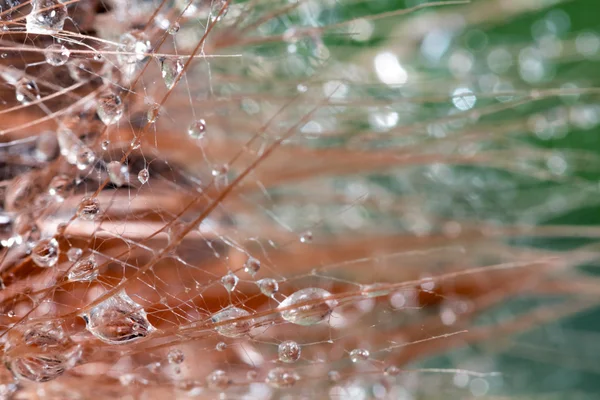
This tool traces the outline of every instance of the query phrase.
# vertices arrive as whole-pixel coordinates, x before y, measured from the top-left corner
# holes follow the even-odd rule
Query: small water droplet
[[[71,247],[67,252],[67,257],[69,261],[74,262],[76,261],[82,256],[83,252],[81,248],[73,247]]]
[[[149,175],[150,175],[148,170],[144,168],[145,169],[140,170],[138,174],[138,178],[139,182],[143,184],[147,183],[149,179]]]
[[[82,315],[86,323],[86,327],[89,332],[102,341],[109,344],[122,344],[138,340],[147,336],[155,329],[148,320],[146,312],[140,305],[135,302],[123,291],[122,291],[105,300]]]
[[[196,139],[202,139],[204,136],[206,132],[207,127],[206,122],[204,119],[200,119],[195,121],[188,127],[188,134],[191,138]]]
[[[387,376],[396,376],[400,374],[400,370],[398,367],[391,365],[393,366],[389,366],[384,369],[384,374]]]
[[[117,56],[118,61],[123,64],[135,64],[146,59],[151,48],[150,43],[143,32],[139,31],[131,31],[120,36],[120,44],[117,50],[119,53]]]
[[[339,382],[341,378],[341,376],[339,372],[335,370],[332,370],[328,372],[328,377],[331,382]]]
[[[93,221],[99,216],[100,212],[100,206],[99,201],[95,198],[89,197],[83,199],[80,203],[77,211],[77,215],[80,219],[89,221]]]
[[[222,391],[226,389],[230,386],[232,382],[225,371],[221,370],[215,370],[207,376],[206,380],[208,388],[212,390],[218,391]]]
[[[122,117],[124,113],[124,105],[121,100],[120,96],[112,93],[108,93],[98,98],[97,108],[97,112],[98,116],[103,123],[108,126],[117,123]]]
[[[148,122],[152,124],[156,123],[156,122],[158,118],[160,109],[160,105],[158,104],[155,104],[151,105],[147,113],[147,118]]]
[[[141,142],[140,138],[136,137],[135,137],[131,140],[130,145],[130,147],[134,150],[136,150],[140,148],[141,146]]]
[[[172,364],[180,364],[184,362],[185,358],[184,354],[181,350],[177,349],[171,349],[168,353],[167,358],[169,363]]]
[[[149,364],[148,363],[147,367],[150,372],[155,374],[159,372],[161,367],[161,363],[159,362],[154,362]]]
[[[215,327],[216,332],[224,336],[234,338],[243,336],[248,333],[253,323],[251,319],[246,319],[239,321],[233,321],[229,323],[221,325]],[[235,307],[230,307],[225,309],[224,309],[213,315],[211,319],[213,323],[218,323],[234,319],[250,316],[250,313],[246,310]]]
[[[260,265],[261,267],[260,261],[252,257],[249,257],[245,263],[244,266],[244,271],[252,276],[255,276],[258,271],[260,270]]]
[[[307,231],[300,236],[300,241],[303,243],[308,243],[312,242],[313,238],[313,235],[311,231]]]
[[[236,287],[239,281],[239,279],[234,273],[230,272],[229,273],[225,275],[221,278],[221,282],[222,284],[228,292],[232,292]]]
[[[226,349],[227,345],[225,342],[218,342],[215,347],[217,351],[224,351]]]
[[[94,152],[89,148],[85,146],[80,146],[77,152],[76,161],[76,165],[79,170],[83,171],[87,169],[95,163],[96,157]]]
[[[37,242],[33,248],[31,252],[31,257],[33,261],[37,266],[45,268],[53,267],[57,263],[59,255],[59,245],[57,240],[53,238],[48,239],[43,239]]]
[[[35,81],[24,78],[15,83],[15,96],[17,101],[24,105],[28,104],[41,98],[40,91],[38,86]]]
[[[74,186],[73,180],[67,175],[62,174],[54,177],[49,184],[48,193],[52,196],[56,197],[57,200],[62,202],[65,198],[69,196]]]
[[[281,311],[282,318],[289,322],[300,325],[314,325],[326,319],[331,314],[332,310],[337,304],[337,300],[324,300],[332,295],[322,288],[305,288],[294,293],[280,303],[278,308],[282,309],[306,302],[310,302],[310,304],[295,307],[288,310]]]
[[[370,356],[370,352],[368,350],[364,349],[353,349],[350,353],[349,355],[352,362],[355,363],[368,360]]]
[[[94,256],[92,255],[76,262],[73,266],[69,271],[68,276],[69,281],[93,281],[97,277],[99,272],[97,263]]]
[[[177,58],[176,59],[170,58],[164,58],[161,63],[161,74],[165,84],[168,89],[170,89],[174,86],[179,75],[183,71],[184,65],[181,59]]]
[[[277,293],[279,289],[278,282],[275,280],[271,278],[265,278],[256,282],[262,294],[266,296],[271,297],[276,293]]]
[[[107,150],[108,150],[110,145],[110,141],[108,140],[104,140],[103,142],[102,140],[101,146],[102,150],[106,151]]]
[[[268,372],[267,377],[264,382],[270,386],[276,388],[288,388],[293,386],[300,379],[296,372],[285,368],[277,367],[272,369]]]
[[[175,35],[179,32],[180,28],[180,26],[179,22],[176,21],[172,23],[168,29],[168,33],[171,35]]]
[[[288,363],[294,363],[300,358],[301,354],[301,348],[299,344],[294,341],[289,340],[283,342],[279,344],[278,349],[278,359],[283,362]]]
[[[111,183],[118,187],[120,187],[129,182],[129,171],[127,165],[122,164],[118,161],[113,161],[108,163],[106,167]]]
[[[61,66],[67,63],[70,55],[70,51],[64,45],[56,44],[52,44],[47,47],[44,52],[45,57],[46,61],[49,65],[56,66]]]
[[[26,16],[26,29],[28,33],[41,34],[54,33],[63,29],[65,20],[68,16],[67,7],[58,0],[35,0],[31,2],[32,6],[32,11]]]

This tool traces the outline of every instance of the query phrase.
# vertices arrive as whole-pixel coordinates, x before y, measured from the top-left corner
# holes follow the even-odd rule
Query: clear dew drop
[[[169,363],[172,364],[179,364],[183,363],[185,359],[185,355],[184,354],[181,350],[177,349],[171,349],[168,353],[167,358]]]
[[[43,133],[38,136],[36,146],[35,153],[35,157],[38,161],[42,162],[46,162],[52,160],[57,156],[59,148],[57,138],[55,132],[48,131]]]
[[[221,279],[221,283],[225,288],[228,292],[232,292],[236,287],[239,281],[239,278],[234,273],[230,272],[228,274],[224,275]]]
[[[170,89],[175,85],[178,75],[183,71],[184,65],[182,60],[178,58],[175,59],[171,58],[164,58],[161,63],[161,74],[164,82],[167,88]]]
[[[32,6],[32,11],[26,16],[26,29],[28,33],[41,34],[54,33],[63,29],[65,21],[68,16],[67,7],[58,0],[35,0],[31,2]]]
[[[311,231],[305,231],[300,237],[300,241],[303,243],[308,243],[312,242],[313,238],[313,235]]]
[[[275,280],[271,278],[265,278],[256,282],[262,294],[266,296],[271,297],[276,293],[277,293],[279,289],[278,282]]]
[[[97,104],[97,112],[98,116],[103,123],[108,126],[117,123],[122,117],[124,113],[124,105],[121,99],[118,95],[111,93],[99,97]]]
[[[67,175],[62,174],[56,176],[50,181],[48,189],[48,193],[52,196],[54,196],[57,200],[62,202],[71,192],[73,190],[74,184],[73,180]]]
[[[74,367],[80,360],[82,353],[81,347],[78,344],[67,348],[43,353],[26,354],[15,358],[9,357],[5,357],[5,363],[10,370],[18,377],[24,378],[36,382],[46,382],[58,378],[66,371]]]
[[[32,249],[31,253],[31,257],[33,261],[36,265],[40,267],[47,268],[55,266],[58,260],[59,254],[59,245],[57,240],[53,238],[48,239],[43,239],[37,242]]]
[[[265,381],[269,386],[276,388],[289,388],[295,385],[299,378],[298,374],[294,371],[281,367],[277,367],[268,371]]]
[[[244,271],[250,275],[255,276],[258,272],[260,269],[260,265],[261,267],[260,261],[252,257],[249,257],[246,261],[244,265]]]
[[[240,320],[242,321],[233,321],[229,323],[214,327],[216,332],[226,337],[234,338],[243,336],[248,333],[253,323],[250,319]],[[250,313],[246,310],[235,307],[230,307],[225,309],[224,309],[213,315],[211,319],[213,323],[219,323],[233,319],[250,316]]]
[[[368,360],[370,356],[370,352],[368,350],[364,349],[353,349],[350,353],[349,355],[350,359],[353,363],[359,363],[359,362]]]
[[[61,66],[67,63],[70,56],[70,51],[64,45],[56,44],[52,44],[47,47],[44,51],[45,58],[47,63],[52,66]]]
[[[215,349],[218,351],[224,351],[226,349],[227,345],[225,342],[220,342],[216,344]]]
[[[328,372],[328,379],[332,382],[338,382],[341,380],[341,376],[339,372],[335,370],[332,370]]]
[[[206,122],[204,119],[200,119],[193,122],[192,122],[188,128],[188,134],[191,138],[196,139],[202,139],[204,136],[206,132],[207,126]]]
[[[78,260],[68,272],[68,279],[71,281],[92,281],[96,279],[98,275],[99,271],[98,265],[93,254],[91,256]]]
[[[206,378],[206,382],[209,389],[217,391],[222,391],[226,389],[231,385],[232,381],[224,370],[215,370],[209,374]]]
[[[144,168],[145,169],[140,170],[138,174],[138,179],[141,184],[144,184],[148,182],[149,178],[150,175],[148,170]]]
[[[392,365],[387,367],[384,370],[384,375],[389,376],[396,376],[400,374],[400,369],[397,367]]]
[[[147,58],[151,48],[150,43],[142,31],[133,31],[123,34],[120,38],[118,50],[119,54],[117,56],[118,61],[123,64],[135,64],[144,60]]]
[[[78,260],[82,256],[83,252],[81,248],[73,247],[71,247],[67,252],[67,257],[69,261],[74,262]]]
[[[106,151],[108,150],[110,145],[110,141],[108,140],[104,140],[103,142],[102,140],[101,146],[102,150]]]
[[[86,327],[89,332],[102,341],[109,344],[122,344],[127,343],[141,339],[147,336],[156,329],[148,321],[146,312],[140,305],[134,302],[123,290],[97,305],[82,315],[86,323]]]
[[[23,78],[15,83],[15,96],[17,101],[24,105],[28,104],[37,100],[41,99],[40,91],[38,86],[35,81]]]
[[[228,6],[227,0],[213,0],[212,3],[211,13],[210,17],[212,22],[218,22],[222,20],[226,15],[229,9]]]
[[[80,203],[77,211],[77,215],[80,219],[88,221],[93,221],[99,216],[100,212],[100,206],[99,201],[95,198],[88,197],[83,199]]]
[[[175,21],[170,25],[168,29],[168,33],[171,35],[175,35],[179,32],[180,28],[180,26],[179,22]]]
[[[289,340],[283,342],[279,344],[278,349],[278,359],[283,362],[288,363],[294,363],[300,358],[301,354],[301,348],[299,344],[294,341]]]
[[[147,117],[148,123],[153,124],[157,121],[159,116],[160,106],[159,104],[153,104],[153,106],[152,104],[148,110],[147,115]]]
[[[113,161],[108,163],[106,167],[110,181],[113,184],[118,187],[120,187],[129,182],[129,171],[127,165],[122,164],[118,161]]]
[[[136,150],[140,148],[141,146],[141,142],[140,138],[136,137],[135,137],[131,140],[130,145],[131,149]]]
[[[94,165],[96,158],[95,153],[91,149],[86,146],[80,146],[77,152],[76,159],[76,165],[79,170],[83,171],[89,168]]]
[[[305,288],[294,293],[284,300],[277,308],[282,309],[306,302],[312,302],[308,304],[282,311],[281,312],[282,317],[287,321],[295,324],[308,326],[316,324],[326,319],[331,313],[333,308],[337,305],[337,301],[333,300],[323,300],[332,295],[327,291],[320,288]]]

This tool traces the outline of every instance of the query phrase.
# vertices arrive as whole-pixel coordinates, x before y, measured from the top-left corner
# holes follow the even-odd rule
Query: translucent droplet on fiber
[[[279,344],[278,349],[278,359],[283,362],[288,363],[294,363],[300,358],[301,354],[301,348],[299,344],[294,341],[289,340],[283,342]]]
[[[61,155],[65,157],[65,158],[69,164],[74,165],[77,163],[77,158],[81,143],[80,139],[69,129],[65,127],[60,127],[57,131],[57,139]]]
[[[228,292],[232,292],[236,287],[239,281],[239,279],[234,273],[230,272],[229,273],[225,275],[221,278],[221,282],[222,284]]]
[[[118,161],[113,161],[108,163],[106,167],[111,183],[118,187],[120,187],[129,182],[129,171],[127,165],[122,164]]]
[[[144,168],[145,169],[140,170],[138,174],[138,179],[140,183],[144,184],[148,182],[149,178],[150,175],[148,170]]]
[[[77,211],[77,215],[80,219],[89,221],[93,221],[99,216],[100,212],[100,206],[99,201],[95,198],[84,198],[80,203]]]
[[[370,357],[370,353],[368,350],[364,349],[355,349],[350,352],[350,358],[353,363],[357,363],[361,361],[366,361]]]
[[[249,257],[245,263],[244,266],[244,271],[252,276],[255,276],[256,274],[260,269],[260,261],[252,257]]]
[[[48,188],[48,193],[52,196],[56,197],[58,201],[63,201],[70,193],[74,187],[74,183],[72,179],[67,175],[62,174],[54,177],[51,181]]]
[[[120,44],[118,48],[119,53],[117,56],[118,61],[123,64],[134,64],[144,60],[147,58],[151,48],[150,43],[144,33],[140,31],[133,31],[123,34],[120,38]]]
[[[33,248],[31,252],[31,257],[33,261],[36,265],[40,267],[47,268],[55,266],[58,260],[59,254],[59,245],[57,240],[53,238],[48,239],[43,239],[37,242]]]
[[[168,352],[167,358],[170,364],[179,364],[183,363],[185,359],[185,355],[184,354],[181,350],[177,349],[173,349]]]
[[[7,366],[16,376],[36,382],[46,382],[58,378],[66,371],[74,367],[80,360],[82,353],[80,345],[76,345],[63,351],[54,351],[47,353],[38,353],[22,355],[16,358],[6,357],[5,362]]]
[[[206,379],[207,385],[209,389],[218,391],[222,391],[226,389],[231,385],[232,381],[224,370],[215,370],[208,375]]]
[[[172,88],[176,82],[178,76],[183,70],[184,65],[181,59],[165,58],[161,64],[161,74],[165,84],[168,89]]]
[[[73,247],[67,251],[67,257],[69,261],[74,262],[76,261],[82,256],[83,252],[81,248]]]
[[[160,109],[160,105],[158,104],[155,104],[151,105],[147,113],[147,118],[148,122],[152,124],[156,123],[157,120],[159,115]]]
[[[44,50],[45,59],[47,63],[52,66],[61,66],[67,63],[70,55],[70,51],[63,45],[57,44],[53,44],[49,46]]]
[[[221,325],[215,327],[215,331],[223,336],[235,338],[243,336],[248,333],[252,325],[252,321],[249,319],[238,321],[234,321]],[[250,313],[246,310],[235,307],[230,307],[225,309],[224,309],[213,315],[211,319],[213,323],[219,323],[233,319],[250,316]]]
[[[265,381],[269,386],[276,388],[288,388],[293,386],[299,379],[298,374],[294,371],[281,367],[277,367],[272,369],[268,372],[267,377]]]
[[[121,100],[120,96],[111,93],[102,96],[98,99],[97,108],[97,112],[98,116],[103,123],[108,126],[116,123],[122,118],[124,111],[124,105]]]
[[[256,282],[262,294],[266,296],[271,297],[276,293],[277,293],[279,289],[278,282],[275,280],[271,278],[265,278]]]
[[[40,99],[41,97],[39,88],[35,81],[31,80],[28,80],[24,78],[15,83],[15,94],[16,100],[25,105]]]
[[[75,164],[79,170],[83,171],[94,165],[96,158],[95,154],[89,147],[85,146],[79,146],[77,151],[76,160]]]
[[[200,119],[195,121],[188,127],[188,134],[191,138],[196,139],[201,139],[204,135],[206,131],[207,127],[206,122],[204,119]]]
[[[332,295],[326,290],[319,288],[305,288],[294,293],[284,300],[278,307],[281,311],[282,318],[289,322],[300,325],[314,325],[326,319],[331,314],[332,310],[337,304],[337,300],[325,300]],[[286,310],[283,309],[304,303],[309,301],[309,304],[303,305]]]
[[[68,276],[69,281],[93,281],[97,277],[99,272],[98,265],[93,255],[89,256],[76,262],[73,266],[69,271]]]
[[[123,290],[97,305],[87,312],[81,315],[86,322],[86,327],[89,332],[102,341],[109,344],[122,344],[127,343],[141,339],[147,336],[156,329],[148,321],[146,312],[140,305],[134,302]]]
[[[26,18],[26,29],[28,33],[41,34],[55,33],[63,29],[65,20],[68,16],[67,7],[58,0],[33,0],[31,3],[33,8]]]
[[[180,24],[176,21],[172,23],[168,29],[168,33],[171,35],[175,35],[179,32],[180,28]]]

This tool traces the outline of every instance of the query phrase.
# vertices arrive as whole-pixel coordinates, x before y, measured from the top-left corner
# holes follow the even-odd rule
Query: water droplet
[[[206,380],[208,388],[212,390],[221,391],[225,390],[230,386],[232,382],[225,371],[221,370],[215,370],[207,376]]]
[[[171,89],[175,85],[178,75],[183,71],[184,65],[181,59],[166,58],[161,61],[161,74],[165,84],[168,89]]]
[[[245,263],[244,266],[244,271],[254,277],[259,270],[260,268],[260,261],[252,257],[249,257]]]
[[[301,347],[297,342],[289,340],[290,341],[285,341],[279,344],[278,349],[278,357],[280,361],[287,363],[294,363],[300,358],[301,354]]]
[[[45,349],[51,347],[56,347],[65,344],[68,340],[62,327],[53,321],[47,321],[45,322],[37,323],[30,326],[25,329],[23,337],[25,343],[29,346],[36,346]]]
[[[82,351],[80,346],[76,345],[68,348],[40,354],[38,353],[21,355],[15,358],[9,357],[4,358],[7,366],[16,376],[36,382],[46,382],[55,379],[77,364],[81,357]]]
[[[308,304],[282,311],[281,312],[282,318],[289,322],[300,325],[313,325],[322,321],[328,317],[338,302],[334,300],[323,300],[332,295],[327,291],[320,288],[305,288],[294,293],[280,303],[278,308],[282,309],[306,302],[311,302]]]
[[[211,15],[210,17],[212,22],[218,22],[222,20],[226,15],[228,11],[228,5],[227,0],[213,0],[212,3]]]
[[[156,122],[158,118],[160,109],[160,105],[158,104],[152,104],[147,113],[147,118],[148,122],[152,124],[156,123]]]
[[[143,184],[147,183],[149,179],[149,175],[150,175],[148,170],[144,168],[145,169],[140,170],[138,174],[138,180]]]
[[[82,249],[75,247],[71,247],[67,252],[67,257],[69,261],[74,262],[78,260],[82,255],[83,253]]]
[[[97,112],[98,116],[103,123],[108,126],[109,125],[117,123],[120,120],[124,113],[124,105],[121,99],[118,95],[111,93],[99,97],[97,105]]]
[[[234,338],[243,336],[248,333],[253,323],[251,319],[245,319],[240,321],[233,321],[229,323],[215,327],[216,332],[224,336]],[[213,323],[218,323],[230,320],[250,316],[250,313],[243,309],[235,307],[230,307],[225,309],[224,309],[213,315],[211,319]]]
[[[312,242],[313,238],[313,235],[311,231],[307,231],[300,236],[300,241],[303,243],[308,243]]]
[[[214,184],[217,189],[221,189],[225,188],[228,184],[229,179],[228,178],[228,173],[229,169],[228,165],[224,164],[224,165],[215,166],[212,170],[212,174],[214,178]]]
[[[265,278],[256,282],[262,294],[266,296],[271,297],[276,293],[277,293],[279,289],[278,282],[275,280],[271,278]]]
[[[61,155],[65,157],[68,163],[74,165],[77,163],[77,157],[81,144],[79,138],[69,129],[65,127],[60,127],[57,131],[57,139]]]
[[[357,363],[361,361],[365,361],[369,359],[370,354],[368,350],[364,349],[355,349],[351,351],[349,355],[351,360],[353,363]]]
[[[384,374],[387,376],[396,376],[400,374],[400,370],[398,367],[391,365],[393,366],[389,366],[384,369]]]
[[[332,370],[328,372],[328,377],[331,382],[339,382],[341,378],[341,376],[339,372],[335,370]]]
[[[41,98],[39,88],[35,81],[29,80],[24,78],[15,83],[15,96],[17,101],[24,105],[28,104]]]
[[[184,354],[181,350],[177,349],[173,349],[168,352],[167,358],[170,364],[180,364],[184,362],[185,358]]]
[[[270,386],[276,388],[288,388],[293,386],[299,379],[297,373],[288,369],[280,367],[272,368],[268,373],[265,382]]]
[[[83,199],[79,205],[77,212],[77,216],[82,220],[93,221],[99,216],[100,212],[100,208],[99,201],[95,198],[88,197]]]
[[[135,64],[146,59],[151,48],[150,43],[142,31],[133,31],[123,34],[120,38],[120,44],[118,48],[119,53],[117,58],[121,64]]]
[[[38,241],[31,251],[31,257],[33,261],[37,266],[45,268],[53,267],[57,263],[59,255],[59,245],[57,240],[53,238],[45,239]]]
[[[54,177],[49,184],[48,193],[52,196],[56,197],[57,200],[62,202],[65,198],[69,196],[74,186],[73,180],[67,175],[62,174]]]
[[[97,277],[99,272],[97,263],[94,256],[92,255],[76,262],[73,266],[69,271],[68,276],[69,281],[93,281]]]
[[[129,182],[129,171],[127,165],[122,164],[118,161],[113,161],[108,163],[106,167],[111,183],[118,187],[120,187]]]
[[[102,140],[101,146],[102,150],[106,151],[107,150],[108,150],[110,145],[110,141],[108,140],[104,140],[103,142]]]
[[[204,119],[200,119],[195,121],[188,127],[188,134],[191,138],[196,139],[201,139],[203,138],[207,128],[206,122]]]
[[[239,279],[234,273],[230,272],[229,273],[225,275],[221,278],[221,282],[222,284],[228,292],[232,292],[236,287],[239,281]]]
[[[159,372],[160,371],[161,363],[159,362],[155,362],[147,365],[147,367],[150,372],[155,374]]]
[[[28,33],[41,34],[54,33],[63,29],[64,23],[68,15],[66,6],[57,0],[35,0],[31,2],[32,6],[32,11],[26,16],[26,29]]]
[[[87,169],[95,163],[96,157],[94,152],[89,148],[85,146],[80,146],[77,152],[76,161],[76,165],[79,170],[83,171]]]
[[[155,329],[148,320],[146,312],[140,305],[136,303],[123,291],[107,299],[82,315],[86,323],[86,327],[89,332],[102,341],[109,344],[122,344],[138,340],[147,336]]]
[[[54,159],[58,153],[59,148],[57,138],[55,132],[44,132],[38,136],[35,152],[35,157],[38,161],[42,162],[46,162]]]
[[[226,349],[227,345],[225,342],[219,342],[215,347],[217,351],[224,351]]]
[[[46,61],[49,65],[56,66],[61,66],[67,63],[70,55],[70,51],[64,45],[56,44],[52,44],[46,48],[44,52]]]
[[[172,23],[168,29],[168,33],[171,35],[175,35],[179,32],[180,28],[180,24],[176,21]]]
[[[134,150],[136,150],[140,148],[141,146],[141,142],[140,138],[136,137],[135,137],[131,140],[130,145],[130,147]]]

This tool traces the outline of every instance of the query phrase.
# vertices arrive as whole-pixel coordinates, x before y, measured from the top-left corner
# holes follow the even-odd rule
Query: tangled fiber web
[[[565,326],[564,321],[596,307],[599,292],[593,268],[597,253],[598,155],[600,34],[594,28],[598,5],[590,1],[495,0],[447,1],[345,0],[2,0],[0,16],[0,189],[0,339],[5,367],[0,374],[0,399],[114,399],[215,398],[448,399],[537,395],[532,382],[554,380],[557,385],[541,394],[578,389],[571,384],[569,364],[586,373],[598,373],[596,360],[585,354],[595,341],[592,326]],[[555,366],[556,375],[530,365]]]

